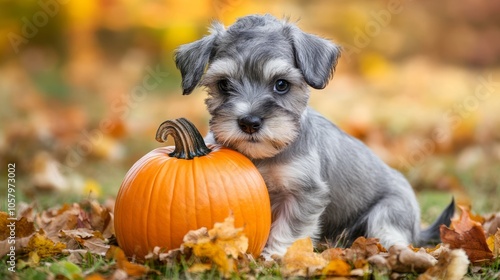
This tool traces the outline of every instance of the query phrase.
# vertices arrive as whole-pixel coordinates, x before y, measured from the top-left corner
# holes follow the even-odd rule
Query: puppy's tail
[[[431,244],[435,244],[440,242],[440,225],[444,224],[449,227],[451,223],[451,218],[453,217],[455,210],[455,203],[453,197],[451,202],[448,206],[441,214],[433,224],[426,229],[420,232],[419,238],[419,246],[423,246]]]

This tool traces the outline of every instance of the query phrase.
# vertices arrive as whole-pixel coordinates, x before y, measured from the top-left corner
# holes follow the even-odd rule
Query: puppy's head
[[[212,116],[210,123],[210,130],[217,142],[237,150],[254,160],[275,156],[296,139],[300,130],[300,119],[307,105],[309,97],[308,85],[317,89],[323,89],[332,77],[339,53],[339,48],[327,40],[303,32],[294,25],[267,15],[263,16],[255,15],[242,18],[226,30],[220,23],[214,24],[209,35],[200,40],[180,47],[176,53],[176,63],[181,72],[183,93],[189,95],[196,86],[201,85],[207,87],[209,96],[206,101],[209,112]]]

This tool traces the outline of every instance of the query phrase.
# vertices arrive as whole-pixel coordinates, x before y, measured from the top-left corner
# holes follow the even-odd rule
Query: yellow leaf
[[[309,238],[300,239],[294,242],[288,249],[283,258],[282,274],[286,277],[291,276],[307,277],[310,276],[315,275],[317,270],[321,269],[329,262],[314,252],[312,240],[308,237]]]
[[[489,249],[493,252],[494,252],[495,246],[494,247],[495,243],[495,237],[496,236],[492,235],[487,238],[487,244]]]
[[[214,228],[208,231],[204,228],[188,232],[183,239],[184,241],[182,248],[191,248],[195,256],[202,258],[208,258],[211,262],[217,266],[224,276],[230,276],[230,273],[236,269],[236,261],[238,258],[246,253],[248,246],[248,239],[244,234],[242,228],[234,228],[234,217],[230,216],[221,223],[215,223]],[[204,264],[198,268],[194,268],[195,271],[204,267],[209,264]]]
[[[500,256],[500,229],[498,229],[496,233],[497,234],[491,235],[487,238],[487,243],[488,247],[493,253],[494,257],[496,257]]]
[[[193,248],[193,252],[196,256],[201,257],[207,257],[215,263],[224,274],[231,272],[234,268],[233,263],[230,258],[228,258],[223,249],[223,248],[212,242],[208,242],[206,243],[194,244]]]
[[[218,246],[222,247],[225,253],[236,259],[241,254],[247,253],[248,245],[248,239],[243,232],[243,228],[234,228],[234,217],[230,216],[222,223],[215,223],[214,228],[208,231],[210,239],[215,239]]]
[[[43,234],[37,233],[31,237],[25,250],[29,252],[36,252],[40,258],[50,257],[61,253],[64,248],[65,250],[66,245],[62,243],[58,242],[56,243]],[[41,232],[43,233],[43,229]]]

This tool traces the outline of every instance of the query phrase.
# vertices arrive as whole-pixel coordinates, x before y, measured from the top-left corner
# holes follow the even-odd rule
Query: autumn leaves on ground
[[[350,248],[335,248],[328,244],[322,244],[322,250],[315,250],[309,238],[296,241],[282,257],[275,256],[274,260],[255,259],[247,253],[248,241],[241,228],[234,228],[234,219],[230,216],[224,222],[216,223],[212,229],[203,228],[191,231],[186,235],[180,248],[168,251],[156,247],[141,261],[128,258],[116,244],[113,226],[113,201],[109,200],[103,205],[91,200],[37,212],[29,204],[20,205],[20,219],[16,222],[17,266],[19,280],[35,276],[74,279],[123,279],[129,277],[164,279],[168,278],[217,277],[252,279],[260,277],[300,277],[337,276],[365,279],[371,277],[414,277],[420,279],[462,279],[468,273],[482,274],[482,270],[490,271],[490,267],[496,267],[496,273],[490,273],[483,279],[494,279],[498,277],[500,242],[500,213],[486,217],[474,215],[466,208],[462,208],[460,216],[453,220],[451,227],[441,226],[441,236],[443,243],[431,248],[419,248],[399,246],[384,248],[373,238],[358,238]],[[0,235],[0,255],[8,254],[4,261],[9,262],[8,231]],[[8,226],[7,213],[0,213],[0,227]],[[15,279],[15,274],[9,276]]]

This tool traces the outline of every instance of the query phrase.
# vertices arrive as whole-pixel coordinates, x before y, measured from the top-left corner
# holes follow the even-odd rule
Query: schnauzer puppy
[[[331,79],[340,54],[339,47],[322,38],[302,32],[299,28],[287,21],[277,19],[269,15],[252,15],[241,18],[226,30],[220,22],[212,25],[211,34],[195,42],[181,46],[176,53],[176,63],[181,72],[183,93],[189,95],[198,84],[207,88],[209,96],[205,101],[211,117],[207,142],[215,142],[234,149],[249,157],[260,171],[267,185],[272,205],[272,228],[263,255],[268,257],[274,254],[284,255],[288,246],[297,239],[309,236],[317,241],[326,239],[336,241],[343,240],[347,246],[359,236],[376,237],[387,248],[395,244],[420,244],[439,239],[439,224],[449,224],[454,211],[453,201],[428,230],[420,231],[420,210],[414,193],[408,182],[400,173],[386,165],[361,142],[348,135],[308,106],[309,93],[308,86],[322,90]]]

